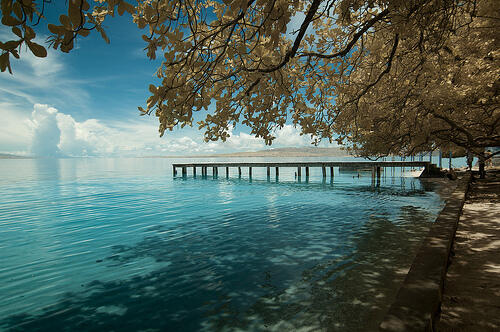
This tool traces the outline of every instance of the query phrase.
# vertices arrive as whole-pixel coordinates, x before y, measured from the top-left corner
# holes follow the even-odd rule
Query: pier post
[[[449,155],[449,170],[451,170],[452,166],[452,153],[450,150]]]
[[[442,152],[440,148],[439,151],[439,168],[442,168]]]
[[[172,164],[172,172],[174,177],[179,176],[181,172],[183,177],[188,176],[188,168],[192,168],[193,177],[197,177],[198,167],[201,169],[201,176],[208,176],[208,168],[212,167],[212,173],[214,177],[218,177],[218,167],[226,168],[226,177],[229,179],[230,167],[238,167],[238,175],[241,179],[242,173],[242,168],[248,167],[249,177],[252,177],[253,167],[265,167],[268,179],[271,174],[271,168],[275,168],[276,177],[279,177],[279,167],[297,167],[295,175],[299,182],[302,175],[302,168],[305,168],[305,174],[306,182],[310,175],[310,167],[321,167],[322,175],[323,179],[327,177],[327,168],[330,168],[330,176],[333,180],[334,174],[334,167],[343,166],[346,162],[334,162],[324,161],[320,162],[315,161],[311,162],[292,163],[284,162],[265,162],[250,163],[246,162],[240,163],[198,163]],[[401,157],[401,162],[397,162],[393,163],[389,161],[385,162],[373,162],[369,163],[363,162],[351,162],[356,167],[364,167],[368,164],[372,171],[372,178],[379,179],[383,176],[389,176],[386,168],[390,167],[393,173],[396,167],[402,167],[403,172],[405,167],[414,167],[413,163]],[[443,167],[443,156],[440,154],[439,166]],[[431,163],[427,161],[422,164],[426,164],[426,173]],[[416,159],[422,155],[410,156],[411,159]],[[382,167],[384,167],[384,174],[382,174]],[[450,168],[451,166],[451,156],[450,154]],[[439,149],[437,152],[442,153]]]
[[[425,174],[429,174],[429,168],[430,164],[429,164],[425,166],[424,165],[424,169],[422,173]]]

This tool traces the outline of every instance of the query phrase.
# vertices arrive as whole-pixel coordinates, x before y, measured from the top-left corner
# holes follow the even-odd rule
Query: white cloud
[[[32,153],[37,156],[44,156],[55,157],[60,155],[60,151],[58,145],[60,140],[61,132],[57,122],[57,109],[45,105],[35,104],[32,114],[31,125],[33,132],[31,150]]]
[[[106,124],[96,119],[91,119],[81,122],[76,121],[72,116],[61,112],[54,108],[43,104],[35,104],[30,119],[26,120],[29,131],[25,135],[31,138],[31,147],[26,147],[33,155],[46,157],[67,156],[77,157],[82,156],[132,156],[176,154],[182,155],[187,154],[214,152],[221,149],[218,144],[205,144],[200,133],[194,131],[187,135],[178,137],[166,134],[166,137],[160,138],[157,129],[157,124],[145,117],[143,122],[119,122]]]
[[[300,136],[300,129],[296,128],[291,125],[286,125],[275,133],[276,138],[274,144],[278,146],[294,147],[303,146],[311,146],[311,140],[309,136],[305,135]]]
[[[41,101],[53,105],[65,105],[69,101],[80,108],[84,108],[90,97],[84,87],[86,82],[79,80],[69,79],[68,72],[65,63],[64,55],[57,51],[47,47],[48,56],[44,58],[38,58],[22,47],[20,60],[13,57],[10,59],[13,75],[2,73],[2,79],[0,83],[0,99],[10,100],[14,99],[24,101],[25,105],[32,105]],[[9,40],[13,38],[6,30],[0,30],[0,39]],[[45,44],[46,35],[38,35],[35,40],[38,44]]]
[[[47,105],[39,104],[35,104],[30,121],[32,130],[32,139],[31,150],[34,155],[39,156],[102,156],[125,155],[131,152],[136,154],[145,149],[147,145],[153,142],[145,140],[136,142],[132,137],[136,137],[138,129],[130,130],[132,128],[114,128],[104,124],[96,119],[91,119],[81,122],[76,121],[71,115],[65,114],[60,112],[56,109]]]
[[[255,151],[267,148],[262,140],[244,132],[237,133],[231,128],[229,137],[226,142],[204,142],[203,133],[193,128],[184,129],[165,133],[164,137],[160,138],[158,132],[157,118],[141,118],[135,121],[105,123],[96,119],[89,119],[80,122],[74,119],[71,115],[60,112],[56,108],[43,104],[35,104],[29,118],[15,115],[24,113],[20,111],[5,111],[5,109],[16,109],[11,105],[0,105],[3,118],[8,120],[7,125],[8,130],[0,134],[0,152],[12,153],[22,151],[21,154],[32,154],[38,156],[69,156],[73,157],[88,156],[137,156],[160,155],[180,155],[218,153],[241,151]],[[276,139],[272,147],[310,146],[310,137],[300,135],[300,130],[290,125],[285,125],[282,129],[275,132]],[[18,142],[15,148],[5,149],[14,142]]]
[[[0,133],[0,153],[12,153],[22,155],[28,154],[27,148],[31,145],[31,139],[32,129],[27,121],[27,117],[22,110],[22,106],[12,101],[0,102],[0,115],[2,126]]]
[[[94,137],[93,132],[89,126],[89,122],[91,126],[95,120],[89,120],[82,123],[77,122],[69,115],[61,113],[58,113],[56,117],[58,127],[60,128],[60,137],[58,147],[65,155],[74,156],[84,156],[93,155],[96,151],[96,146],[95,141],[93,142]],[[97,122],[96,126],[99,126]]]
[[[221,147],[222,148],[239,151],[254,151],[260,149],[265,148],[265,144],[264,141],[246,133],[242,132],[238,134],[233,133],[233,128],[230,128],[229,132],[230,136],[225,143],[220,143]]]

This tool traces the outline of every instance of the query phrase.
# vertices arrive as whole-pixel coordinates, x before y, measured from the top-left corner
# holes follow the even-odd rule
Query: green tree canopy
[[[67,12],[59,16],[59,22],[46,22],[50,31],[49,46],[67,53],[73,48],[75,39],[87,36],[94,29],[108,41],[102,24],[108,16],[129,14],[140,29],[144,29],[143,37],[149,58],[162,57],[162,63],[156,73],[162,83],[150,86],[150,95],[144,108],[139,107],[140,113],[158,116],[160,133],[193,124],[193,112],[204,112],[204,119],[197,124],[205,133],[206,140],[227,139],[231,128],[239,124],[247,125],[253,134],[272,144],[274,130],[291,121],[316,142],[322,139],[344,143],[362,155],[408,154],[440,147],[458,146],[479,151],[487,146],[500,145],[500,113],[498,109],[500,67],[498,41],[500,2],[495,0],[233,0],[140,0],[133,4],[122,0],[98,0],[91,4],[84,0],[67,0]],[[50,4],[48,0],[1,0],[2,24],[11,27],[14,39],[1,43],[0,69],[11,71],[10,58],[19,56],[18,49],[23,43],[37,56],[46,56],[46,48],[33,42],[35,35],[33,26],[39,23]]]

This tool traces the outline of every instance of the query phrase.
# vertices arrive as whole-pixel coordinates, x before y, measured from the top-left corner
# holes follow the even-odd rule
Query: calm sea
[[[444,181],[423,181],[408,176],[410,170],[390,169],[384,172],[379,186],[372,184],[370,173],[335,171],[335,178],[323,180],[319,169],[313,169],[308,179],[295,177],[295,169],[281,169],[279,180],[273,174],[268,180],[264,169],[254,169],[251,180],[245,168],[240,179],[234,169],[228,178],[222,168],[218,178],[200,176],[172,177],[171,159],[52,159],[0,160],[0,330],[13,331],[339,331],[367,331],[375,329],[394,297],[426,232],[444,204],[439,192],[445,187]]]

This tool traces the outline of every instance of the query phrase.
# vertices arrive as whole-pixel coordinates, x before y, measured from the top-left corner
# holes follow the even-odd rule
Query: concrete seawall
[[[471,175],[468,171],[459,181],[458,185],[447,201],[445,206],[436,219],[417,254],[407,275],[392,305],[380,325],[380,331],[400,332],[405,331],[435,331],[435,325],[439,312],[444,284],[451,248],[461,213],[470,184]]]

